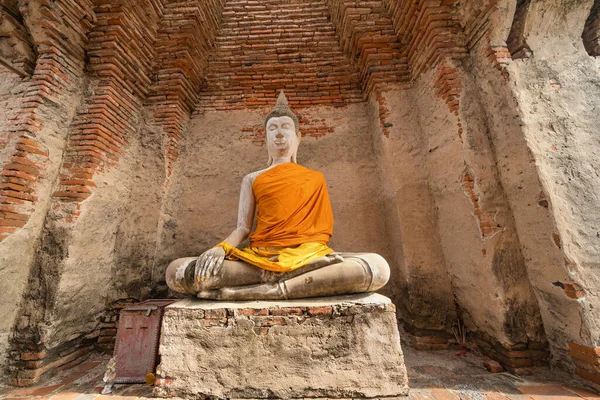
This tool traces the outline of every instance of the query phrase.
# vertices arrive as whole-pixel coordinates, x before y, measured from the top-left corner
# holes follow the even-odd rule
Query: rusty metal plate
[[[148,300],[122,309],[120,314],[114,355],[116,363],[116,376],[115,383],[144,383],[147,373],[154,373],[157,364],[158,348],[162,316],[164,307],[176,300]]]

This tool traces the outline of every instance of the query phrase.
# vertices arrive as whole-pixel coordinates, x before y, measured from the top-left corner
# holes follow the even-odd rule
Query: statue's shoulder
[[[243,179],[242,183],[244,184],[248,184],[251,186],[252,186],[256,178],[261,174],[269,169],[270,168],[266,168],[261,170],[252,172],[246,175]]]
[[[312,169],[302,166],[303,169],[305,173],[320,177],[324,179],[324,175],[321,171],[313,169]]]

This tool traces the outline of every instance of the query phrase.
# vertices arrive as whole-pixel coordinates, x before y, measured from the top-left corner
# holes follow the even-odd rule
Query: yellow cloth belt
[[[225,250],[227,260],[241,260],[266,270],[277,272],[288,272],[301,267],[320,257],[333,253],[332,249],[322,243],[314,242],[304,243],[296,247],[280,248],[270,248],[248,247],[241,249],[235,248],[226,242],[222,242],[217,245]]]

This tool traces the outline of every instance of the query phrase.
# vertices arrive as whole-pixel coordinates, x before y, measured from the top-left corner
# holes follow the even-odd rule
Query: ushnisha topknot
[[[281,90],[279,95],[274,109],[267,116],[264,123],[266,132],[266,126],[269,119],[276,117],[280,117],[285,116],[289,117],[293,120],[295,128],[296,134],[299,135],[299,123],[298,118],[291,110],[288,105],[288,100],[285,95],[283,90]]]

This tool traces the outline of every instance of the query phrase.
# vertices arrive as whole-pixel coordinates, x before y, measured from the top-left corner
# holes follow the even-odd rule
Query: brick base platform
[[[388,298],[377,294],[359,295],[277,302],[218,302],[193,299],[182,300],[167,307],[163,319],[160,348],[161,362],[157,370],[157,380],[154,394],[161,397],[177,396],[191,398],[289,398],[392,398],[408,395],[407,376],[396,321],[395,308]]]

